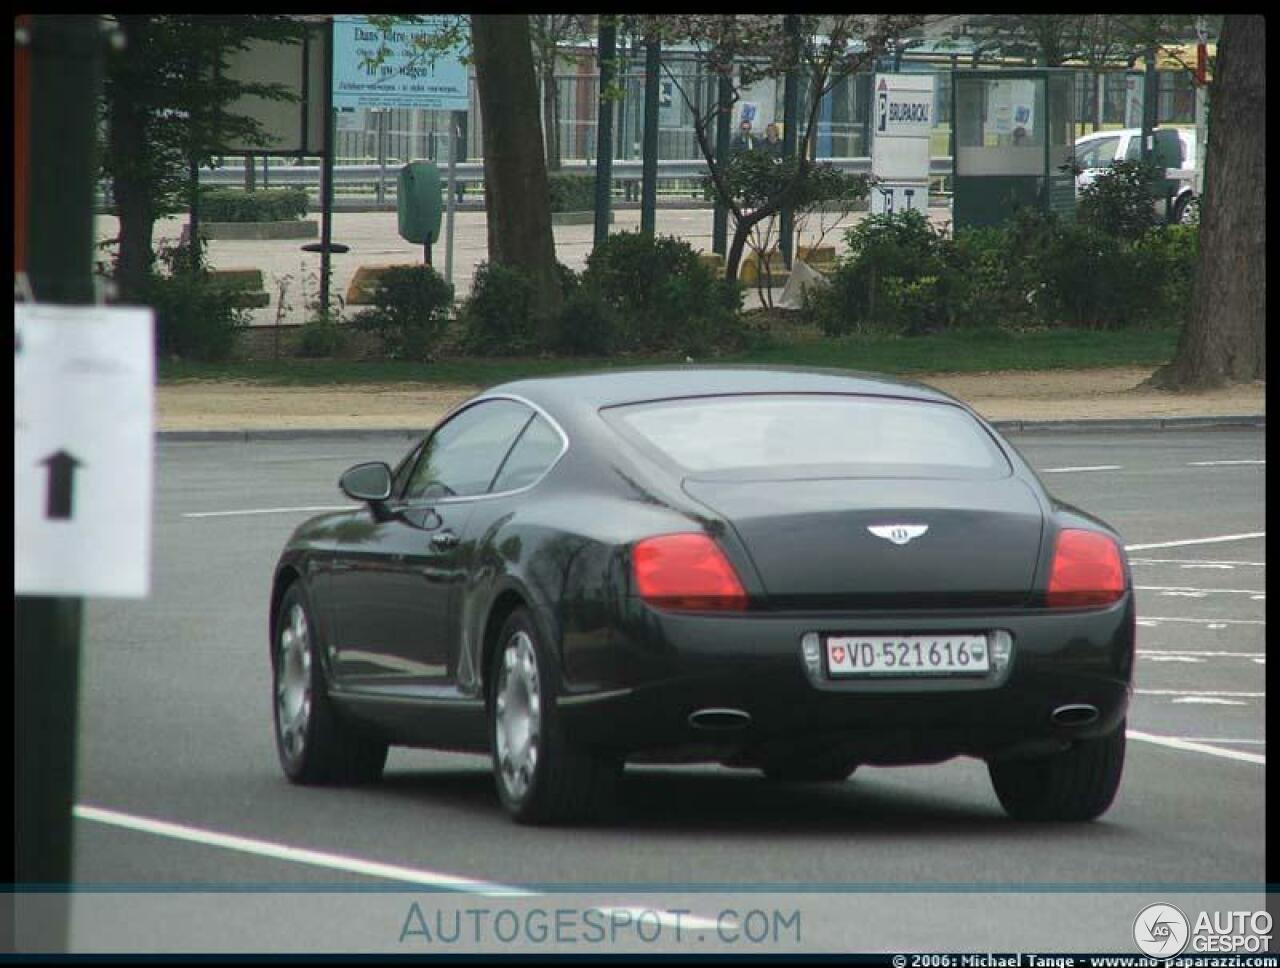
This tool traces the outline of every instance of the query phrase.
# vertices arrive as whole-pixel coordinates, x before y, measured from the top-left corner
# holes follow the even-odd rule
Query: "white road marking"
[[[1206,659],[1192,656],[1170,655],[1158,656],[1160,655],[1147,655],[1148,661],[1159,662],[1173,662],[1197,664],[1204,664]]]
[[[1252,745],[1266,745],[1266,739],[1236,738],[1182,738],[1184,742],[1206,743],[1210,744],[1217,743],[1226,743]]]
[[[1221,466],[1244,465],[1266,465],[1265,459],[1239,459],[1237,460],[1227,460],[1205,461],[1189,462],[1187,466]]]
[[[1138,590],[1185,593],[1206,594],[1242,594],[1254,596],[1261,595],[1265,596],[1265,591],[1221,588],[1199,588],[1187,586],[1133,586]]]
[[[1265,765],[1266,760],[1264,755],[1229,749],[1180,738],[1147,733],[1130,729],[1126,731],[1127,738],[1184,751],[1198,752],[1225,758]]]
[[[1138,625],[1150,626],[1162,622],[1179,622],[1199,624],[1206,624],[1211,628],[1229,625],[1254,625],[1265,626],[1265,620],[1216,619],[1145,616],[1137,620]]]
[[[1265,698],[1265,692],[1215,690],[1188,690],[1166,689],[1135,689],[1134,694],[1154,696],[1188,696],[1242,698]]]
[[[101,823],[159,836],[252,854],[269,858],[409,883],[423,884],[456,891],[496,897],[520,897],[535,896],[535,892],[455,875],[370,861],[344,855],[300,848],[147,818],[83,804],[73,806],[73,814],[79,819]]]
[[[182,516],[188,518],[202,518],[236,516],[289,513],[354,510],[356,505],[345,505],[343,506],[308,506],[277,508],[253,509],[183,513]]]
[[[1190,650],[1174,649],[1160,650],[1141,649],[1137,650],[1137,655],[1154,656],[1166,655],[1171,656],[1177,655],[1216,658],[1222,657],[1231,658],[1252,658],[1265,657],[1265,653],[1256,653],[1233,651],[1207,650]]]
[[[1224,568],[1233,568],[1239,566],[1245,566],[1266,567],[1266,562],[1231,560],[1170,559],[1162,559],[1139,557],[1130,559],[1130,564],[1178,564],[1185,568],[1207,567]]]
[[[1247,703],[1239,700],[1214,697],[1192,696],[1186,696],[1172,699],[1172,703],[1177,704],[1194,704],[1211,705],[1234,706],[1246,706]]]
[[[1123,469],[1121,465],[1097,465],[1095,466],[1073,466],[1054,468],[1048,468],[1042,469],[1041,473],[1070,473],[1081,472],[1104,471]]]
[[[1253,532],[1193,539],[1130,545],[1125,546],[1125,551],[1132,551],[1171,547],[1216,543],[1259,538],[1265,538],[1265,532]]]

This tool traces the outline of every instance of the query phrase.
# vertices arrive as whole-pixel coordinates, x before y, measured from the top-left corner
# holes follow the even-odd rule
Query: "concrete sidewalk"
[[[1259,383],[1194,394],[1171,394],[1137,387],[1149,374],[1149,369],[1128,367],[1095,370],[921,375],[914,378],[964,400],[985,417],[1006,429],[1101,429],[1265,426],[1265,384]],[[419,432],[433,425],[447,410],[484,388],[434,384],[402,384],[284,387],[240,383],[195,381],[160,385],[156,394],[156,429],[164,435],[249,437],[324,433]]]

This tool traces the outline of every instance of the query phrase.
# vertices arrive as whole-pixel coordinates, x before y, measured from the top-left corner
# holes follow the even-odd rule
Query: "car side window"
[[[472,496],[485,493],[513,443],[533,414],[528,407],[511,400],[491,400],[474,405],[460,412],[436,430],[427,441],[409,478],[402,498],[409,502],[442,498]]]
[[[1085,169],[1105,167],[1113,162],[1120,138],[1105,138],[1088,145],[1083,149],[1078,159],[1078,166]]]
[[[494,492],[510,491],[525,487],[535,482],[559,456],[564,446],[561,436],[549,422],[540,416],[536,416],[527,426],[500,469],[491,489]]]

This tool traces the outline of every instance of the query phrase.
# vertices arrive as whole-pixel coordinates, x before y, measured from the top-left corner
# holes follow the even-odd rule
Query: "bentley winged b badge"
[[[868,526],[867,530],[874,535],[889,541],[897,545],[904,545],[927,532],[929,525],[899,524]]]

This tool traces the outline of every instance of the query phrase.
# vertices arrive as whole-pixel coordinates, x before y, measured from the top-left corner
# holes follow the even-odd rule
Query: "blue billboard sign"
[[[444,18],[426,17],[411,23],[401,23],[384,30],[370,23],[368,18],[356,16],[334,17],[333,105],[337,108],[376,107],[467,111],[470,106],[469,73],[456,52],[441,54],[424,50],[419,41],[436,33]]]

